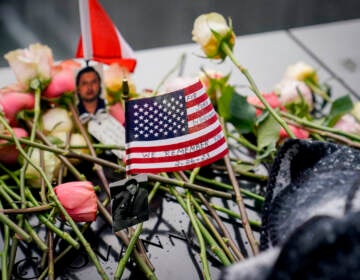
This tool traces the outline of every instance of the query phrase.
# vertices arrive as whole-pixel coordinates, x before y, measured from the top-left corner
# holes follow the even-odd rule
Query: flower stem
[[[241,134],[237,137],[231,133],[228,133],[227,136],[235,140],[242,145],[247,148],[256,152],[260,152],[260,149],[256,146],[254,145],[250,142],[244,137]]]
[[[70,225],[84,247],[88,254],[90,258],[93,262],[99,274],[104,279],[109,279],[102,267],[96,255],[89,244],[80,231],[78,227],[57,198],[52,186],[47,177],[44,171],[40,167],[33,163],[29,157],[25,152],[16,138],[13,131],[3,118],[0,118],[1,123],[3,124],[13,137],[16,146],[20,153],[26,161],[34,167],[36,171],[38,171],[43,178],[46,184],[48,191],[50,199],[55,203],[57,207],[63,215],[65,219]]]
[[[195,218],[195,214],[193,212],[193,208],[191,204],[191,196],[189,191],[187,191],[186,196],[186,202],[187,212],[196,235],[199,242],[200,250],[200,257],[203,269],[203,273],[204,279],[211,279],[208,263],[206,251],[205,241],[199,228],[199,226]]]
[[[1,261],[1,278],[5,280],[10,279],[8,273],[7,266],[8,268],[8,252],[10,240],[10,231],[9,226],[5,224],[3,229],[4,231],[3,248],[1,252],[0,251]],[[0,208],[4,207],[3,206],[0,200]]]
[[[201,222],[196,219],[197,220],[197,224],[202,234],[208,243],[212,251],[217,255],[219,259],[223,264],[227,266],[231,264],[231,263],[222,249],[218,246],[216,242],[212,237],[207,230],[202,224]],[[176,187],[170,187],[170,188],[166,190],[169,191],[176,199],[182,207],[187,214],[187,206],[181,195],[179,193],[175,188]]]
[[[215,237],[215,238],[222,248],[225,253],[229,259],[231,263],[234,263],[235,262],[235,258],[232,254],[221,236],[205,213],[196,200],[191,195],[191,202],[194,206],[195,208],[202,218],[205,224]]]
[[[281,115],[286,118],[290,120],[292,120],[306,127],[308,127],[318,129],[320,130],[329,132],[334,133],[339,135],[344,136],[350,139],[360,142],[360,136],[359,136],[355,134],[349,133],[330,127],[325,126],[299,118],[291,114],[285,112],[281,112]]]
[[[0,213],[0,222],[1,222],[7,226],[17,234],[18,234],[20,238],[28,243],[32,241],[32,239],[30,235],[24,230],[20,227],[4,214]]]
[[[220,218],[211,206],[210,204],[202,193],[196,192],[196,194],[199,198],[201,203],[207,208],[213,218],[214,219],[225,236],[228,242],[227,242],[232,248],[238,261],[239,260],[244,259],[240,251],[235,244],[230,234]],[[223,239],[217,231],[215,227],[208,217],[207,217],[205,213],[201,208],[196,199],[192,196],[192,202],[204,220],[209,229],[211,230],[226,254],[231,261],[235,262],[234,256],[231,253],[227,247]],[[185,180],[189,180],[183,172],[179,172],[179,175]],[[192,181],[198,176],[198,172],[193,172],[191,177]],[[197,171],[197,169],[193,170]]]
[[[201,202],[206,208],[210,213],[213,218],[216,222],[223,233],[230,248],[231,248],[235,255],[237,259],[235,260],[239,261],[244,259],[244,257],[239,248],[237,247],[235,242],[231,236],[229,232],[225,226],[217,213],[211,205],[205,198],[202,194],[199,193],[197,194]],[[194,203],[198,210],[197,201],[196,204]]]
[[[225,164],[227,168],[228,172],[229,178],[233,186],[235,194],[236,202],[238,206],[241,217],[242,224],[249,242],[250,246],[252,249],[254,255],[258,254],[258,247],[255,240],[253,233],[249,224],[249,221],[243,198],[241,194],[237,179],[236,178],[233,172],[232,166],[228,155],[227,154],[224,158]]]
[[[88,134],[81,122],[80,122],[78,114],[75,108],[73,103],[69,102],[68,101],[68,106],[77,127],[84,138],[90,152],[91,156],[96,157],[96,153],[89,138]],[[109,184],[103,170],[102,166],[98,164],[94,164],[94,167],[97,174],[101,182],[102,186],[106,193],[108,197],[110,197],[110,193]]]
[[[250,85],[250,88],[264,105],[271,115],[284,129],[291,138],[296,138],[294,134],[283,119],[277,114],[262,95],[259,90],[257,86],[249,72],[243,66],[238,63],[231,49],[226,42],[221,43],[221,47],[224,52],[230,59],[234,64],[242,73],[248,81]]]
[[[17,209],[0,209],[0,213],[9,214],[23,214],[36,213],[40,212],[47,211],[53,208],[53,204],[47,204],[43,205],[37,206]]]
[[[221,182],[211,179],[204,177],[200,175],[196,175],[196,180],[222,188],[228,190],[233,190],[233,188],[231,185]],[[240,188],[240,192],[248,197],[258,201],[260,202],[264,202],[265,201],[264,197],[256,194],[250,191]]]

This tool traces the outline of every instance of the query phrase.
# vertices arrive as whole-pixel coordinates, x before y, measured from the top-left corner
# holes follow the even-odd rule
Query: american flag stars
[[[132,111],[133,119],[128,120],[131,124],[130,126],[134,132],[130,141],[158,140],[185,135],[188,131],[186,115],[186,105],[183,93],[180,91],[171,93],[164,96],[160,95],[155,98],[147,98],[138,100],[131,107],[131,102],[129,102],[127,109]]]

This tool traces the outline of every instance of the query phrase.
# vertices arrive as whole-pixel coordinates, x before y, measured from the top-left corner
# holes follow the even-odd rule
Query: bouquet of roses
[[[70,249],[84,247],[102,279],[109,278],[83,233],[100,214],[111,226],[112,220],[107,206],[110,198],[109,185],[102,167],[111,168],[125,177],[124,161],[111,162],[97,157],[105,149],[113,150],[113,146],[102,145],[93,141],[79,120],[75,107],[76,96],[75,75],[82,65],[72,60],[54,63],[50,49],[43,45],[35,44],[26,49],[9,52],[5,56],[17,79],[17,84],[2,88],[0,94],[0,142],[0,165],[2,173],[0,177],[0,215],[4,240],[4,245],[1,254],[3,276],[9,278],[16,255],[16,249],[19,242],[33,242],[45,253],[40,278],[54,279],[54,264],[68,252],[54,250],[54,234],[67,242]],[[259,228],[259,224],[249,220],[243,196],[262,204],[264,200],[263,192],[254,193],[239,187],[237,176],[266,182],[268,174],[258,173],[258,166],[271,167],[279,147],[287,138],[312,139],[344,143],[349,146],[359,147],[360,141],[359,107],[347,95],[332,101],[329,88],[320,83],[314,68],[302,62],[291,66],[285,71],[284,78],[271,93],[261,93],[247,69],[238,63],[232,51],[235,41],[235,35],[231,27],[222,16],[216,12],[198,17],[194,23],[193,40],[200,44],[207,58],[224,60],[228,57],[247,79],[254,96],[241,95],[233,85],[228,83],[229,76],[216,72],[203,72],[199,76],[222,122],[231,154],[209,168],[229,177],[231,185],[203,175],[200,168],[183,172],[164,173],[150,176],[152,190],[148,199],[152,199],[157,191],[163,191],[174,197],[188,215],[199,243],[199,251],[205,280],[211,278],[208,265],[207,251],[209,247],[224,266],[243,260],[244,256],[222,222],[218,212],[224,212],[241,220],[253,254],[260,252],[252,230]],[[123,107],[123,79],[129,80],[130,98],[139,98],[150,93],[138,93],[127,72],[116,65],[110,65],[105,71],[107,111],[123,125],[125,121]],[[115,233],[129,249],[120,261],[115,278],[120,278],[131,254],[148,279],[157,279],[144,251],[134,247],[143,227],[140,223],[133,235],[124,231]],[[100,182],[100,189],[75,167],[81,162],[91,162]],[[239,214],[210,202],[212,196],[235,201],[239,210]],[[31,225],[31,220],[34,216],[46,229],[46,238],[39,237]],[[71,234],[56,227],[57,217],[71,227]],[[237,152],[248,156],[246,160],[236,157]],[[209,215],[216,221],[216,225],[209,219]],[[183,188],[184,192],[179,192],[177,187]]]

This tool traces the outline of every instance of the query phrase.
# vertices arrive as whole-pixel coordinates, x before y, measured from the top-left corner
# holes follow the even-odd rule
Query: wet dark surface
[[[155,273],[158,279],[201,279],[201,265],[198,254],[199,250],[198,244],[193,231],[189,225],[189,219],[180,206],[173,198],[161,192],[154,197],[150,205],[150,219],[144,223],[143,231],[140,237],[145,246],[148,256],[155,269]],[[112,278],[116,270],[118,263],[126,248],[113,232],[111,227],[99,216],[84,235],[99,259],[108,276]],[[82,249],[77,251],[73,250],[60,262],[56,266],[57,279],[100,279],[94,266],[84,250]],[[40,273],[38,268],[41,257],[41,252],[33,243],[29,244],[20,242],[12,279],[37,279]],[[240,223],[224,216],[224,222],[239,244],[243,244],[244,238]],[[133,263],[128,263],[122,279],[146,279]],[[208,252],[211,274],[216,280],[221,273],[222,265],[212,253]],[[35,217],[31,221],[34,228],[39,231],[41,237],[44,233],[44,226],[39,223]],[[56,251],[60,252],[68,244],[55,236]],[[58,227],[69,231],[70,228],[57,220]],[[234,204],[230,203],[230,207],[236,208]]]

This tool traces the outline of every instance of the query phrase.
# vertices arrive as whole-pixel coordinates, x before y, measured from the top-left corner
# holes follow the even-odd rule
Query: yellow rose
[[[227,43],[231,50],[233,48],[235,41],[235,35],[231,27],[227,23],[224,17],[216,12],[210,13],[201,15],[195,20],[192,32],[192,39],[201,46],[202,49],[206,56],[210,58],[223,59],[226,57],[225,53],[222,51],[221,46],[222,43]]]
[[[8,62],[18,82],[26,88],[29,88],[33,80],[38,79],[43,87],[50,81],[51,75],[51,70],[53,63],[53,57],[51,49],[49,47],[37,43],[31,45],[26,49],[19,49],[8,52],[4,57]]]

